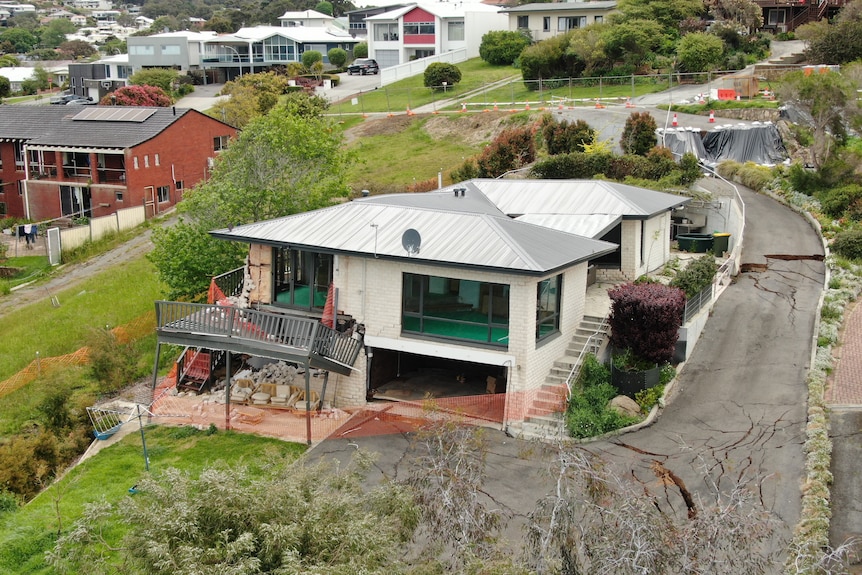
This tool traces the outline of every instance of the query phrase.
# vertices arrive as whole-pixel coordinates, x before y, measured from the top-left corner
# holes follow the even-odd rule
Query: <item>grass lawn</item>
[[[6,261],[2,263],[2,267],[17,268],[20,270],[12,276],[6,279],[0,279],[0,294],[6,294],[10,288],[29,282],[42,276],[51,268],[47,256],[23,256],[21,257],[9,257]]]
[[[70,353],[86,344],[89,335],[93,329],[122,325],[153,310],[155,300],[160,297],[162,287],[151,263],[142,257],[126,264],[95,275],[72,289],[50,294],[58,297],[61,306],[54,308],[48,299],[11,312],[0,318],[0,332],[4,333],[0,341],[0,382],[26,366],[36,358],[36,351],[42,358]]]
[[[44,553],[53,547],[58,531],[68,531],[74,521],[80,517],[87,503],[98,501],[117,502],[129,495],[128,490],[145,474],[140,433],[136,431],[70,471],[65,477],[19,510],[0,517],[0,573],[33,574],[54,573],[44,562]],[[274,439],[222,431],[212,434],[189,427],[148,426],[145,432],[152,474],[171,466],[196,475],[204,468],[218,462],[234,465],[245,464],[262,473],[277,461],[292,462],[305,451],[305,446]],[[104,534],[108,540],[115,542],[124,534],[119,531]]]
[[[523,112],[515,114],[500,113],[474,114],[430,115],[411,117],[402,114],[398,117],[367,120],[352,131],[349,146],[358,153],[358,158],[351,167],[348,180],[355,190],[368,189],[374,193],[387,192],[405,192],[408,185],[431,179],[436,180],[439,170],[444,171],[444,184],[450,183],[447,173],[462,164],[465,159],[480,153],[502,128],[527,125],[538,119],[538,113]]]

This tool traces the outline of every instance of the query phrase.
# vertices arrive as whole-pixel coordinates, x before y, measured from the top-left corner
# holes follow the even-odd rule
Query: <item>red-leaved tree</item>
[[[620,349],[630,349],[638,358],[657,363],[665,363],[672,359],[685,307],[685,294],[681,289],[656,283],[633,284],[629,283],[609,290],[608,293],[612,303],[610,320],[611,340],[614,346]]]
[[[172,105],[170,97],[160,88],[154,86],[144,85],[129,85],[118,89],[102,98],[99,103],[103,105],[130,106],[153,107],[168,107]]]

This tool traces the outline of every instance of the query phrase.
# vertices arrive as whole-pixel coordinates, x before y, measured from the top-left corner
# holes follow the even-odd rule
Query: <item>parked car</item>
[[[58,105],[65,105],[73,101],[82,100],[88,102],[92,99],[75,94],[64,94],[57,97],[52,97],[49,104]]]
[[[358,58],[351,63],[347,68],[348,76],[357,73],[361,75],[372,74],[379,74],[379,68],[376,60],[367,58]]]
[[[65,105],[93,105],[97,103],[92,100],[92,98],[82,98],[78,98],[67,101]]]

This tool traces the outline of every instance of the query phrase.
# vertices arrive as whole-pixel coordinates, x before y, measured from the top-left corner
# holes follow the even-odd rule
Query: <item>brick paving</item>
[[[846,318],[839,337],[840,344],[833,349],[833,355],[836,360],[836,366],[828,380],[825,398],[827,405],[834,406],[862,406],[862,307],[854,303],[848,308]]]

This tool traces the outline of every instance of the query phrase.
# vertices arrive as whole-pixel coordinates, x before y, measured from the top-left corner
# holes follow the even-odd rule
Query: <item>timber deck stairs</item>
[[[564,417],[567,406],[568,387],[577,380],[586,354],[598,354],[606,344],[609,328],[606,318],[585,315],[568,345],[564,356],[557,359],[529,407],[524,422],[510,425],[512,434],[525,438],[567,436]]]

